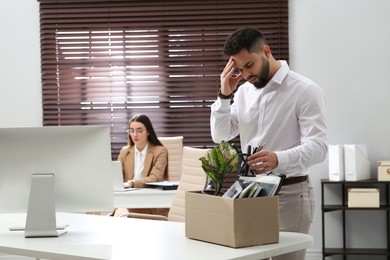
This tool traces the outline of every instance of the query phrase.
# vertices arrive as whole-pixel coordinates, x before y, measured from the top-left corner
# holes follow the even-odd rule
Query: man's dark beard
[[[264,88],[266,86],[270,79],[269,78],[269,69],[270,71],[269,62],[263,56],[262,58],[263,62],[262,71],[261,69],[261,74],[257,81],[252,84],[258,89]]]

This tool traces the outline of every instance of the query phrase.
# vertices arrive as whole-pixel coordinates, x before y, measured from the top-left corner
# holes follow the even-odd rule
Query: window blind
[[[238,28],[246,26],[258,27],[265,35],[276,59],[288,60],[288,0],[278,1],[250,0],[234,1],[230,0],[218,1],[207,0],[187,1],[146,1],[40,0],[41,58],[43,117],[43,125],[110,125],[111,131],[113,160],[117,158],[120,149],[127,141],[128,120],[135,114],[143,113],[149,116],[158,136],[184,136],[184,145],[199,147],[215,147],[210,134],[210,106],[215,100],[217,95],[219,76],[227,62],[221,52],[227,36]]]

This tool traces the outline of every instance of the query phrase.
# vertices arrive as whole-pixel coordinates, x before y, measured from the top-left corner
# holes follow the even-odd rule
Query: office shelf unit
[[[336,255],[342,255],[344,260],[347,259],[347,255],[363,255],[380,256],[378,255],[387,256],[388,260],[390,259],[390,235],[389,226],[390,214],[389,191],[390,182],[371,179],[359,181],[330,181],[327,179],[321,179],[322,225],[322,259],[324,260],[326,257]],[[346,212],[354,210],[381,211],[386,211],[386,226],[387,248],[347,248]],[[381,203],[379,208],[348,208],[347,192],[348,188],[352,188],[354,187],[374,187],[380,189],[380,194],[385,196],[385,199]],[[340,248],[332,248],[326,247],[325,242],[326,231],[325,224],[325,213],[333,211],[341,211],[342,219],[342,236],[343,246]],[[340,186],[342,196],[340,204],[325,204],[325,185],[336,185]]]

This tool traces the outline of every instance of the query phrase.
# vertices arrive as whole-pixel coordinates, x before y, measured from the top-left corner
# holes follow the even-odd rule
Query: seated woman
[[[157,182],[167,180],[167,174],[168,152],[158,139],[150,120],[146,115],[136,115],[129,120],[128,139],[128,144],[121,149],[118,159],[121,163],[125,182],[124,185],[125,188],[140,188],[144,187],[146,182]],[[155,214],[161,214],[166,215],[169,209],[132,209],[120,208],[115,210],[113,215],[118,216],[125,213],[132,212]]]

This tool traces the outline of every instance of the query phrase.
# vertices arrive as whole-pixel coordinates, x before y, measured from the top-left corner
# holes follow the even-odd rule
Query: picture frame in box
[[[267,174],[261,174],[254,176],[240,176],[223,195],[222,197],[227,198],[240,198],[256,197],[267,196],[274,196],[278,194],[287,175],[283,174],[271,172]]]

